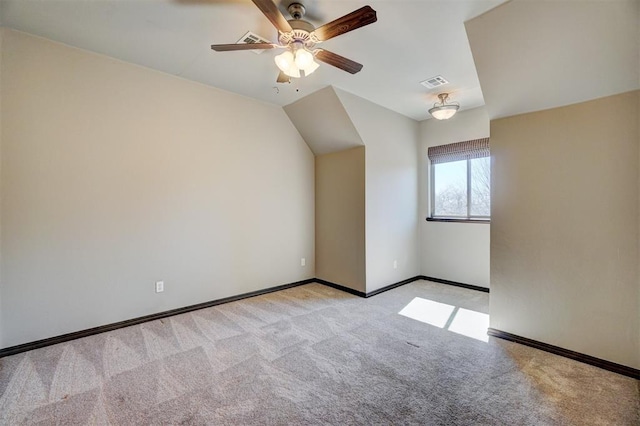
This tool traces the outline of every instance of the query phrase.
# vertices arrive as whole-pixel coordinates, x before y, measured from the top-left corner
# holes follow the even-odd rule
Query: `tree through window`
[[[433,147],[429,148],[428,154],[431,162],[431,182],[430,186],[431,198],[431,218],[436,219],[488,220],[490,216],[490,188],[491,182],[490,169],[489,138]]]

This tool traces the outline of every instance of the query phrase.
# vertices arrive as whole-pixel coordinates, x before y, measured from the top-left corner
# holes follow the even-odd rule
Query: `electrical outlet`
[[[156,293],[159,293],[164,291],[164,281],[157,281],[155,284],[155,289]]]
[[[301,266],[305,266],[306,264],[306,260],[305,258],[301,258]]]
[[[398,264],[397,260],[394,260],[393,263],[393,268],[396,269],[397,269]]]

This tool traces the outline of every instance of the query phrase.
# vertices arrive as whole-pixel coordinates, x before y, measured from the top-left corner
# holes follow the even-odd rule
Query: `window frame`
[[[467,203],[467,216],[439,216],[435,214],[435,165],[430,160],[428,163],[430,170],[429,177],[430,183],[429,187],[430,197],[430,212],[429,217],[426,218],[427,221],[450,222],[477,223],[490,223],[491,219],[491,216],[471,215],[471,159],[469,158],[456,161],[466,161],[466,179],[467,183],[466,187]],[[489,156],[472,158],[474,159],[479,158],[492,158]],[[445,163],[437,163],[441,165]]]

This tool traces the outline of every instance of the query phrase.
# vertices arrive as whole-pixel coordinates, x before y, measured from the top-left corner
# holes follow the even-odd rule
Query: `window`
[[[429,148],[428,153],[431,165],[430,191],[431,195],[431,212],[430,219],[437,220],[464,220],[468,221],[477,220],[488,221],[490,217],[490,168],[489,139],[482,139],[457,143]]]

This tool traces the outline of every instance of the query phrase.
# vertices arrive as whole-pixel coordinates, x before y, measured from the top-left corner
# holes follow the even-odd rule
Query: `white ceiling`
[[[333,87],[329,86],[284,107],[285,112],[314,154],[319,155],[335,152],[364,145],[363,141]]]
[[[273,61],[274,51],[266,51],[258,55],[249,51],[233,52],[212,52],[210,44],[234,43],[249,30],[276,42],[276,31],[250,0],[0,0],[0,25],[33,34],[261,100],[266,102],[284,106],[327,86],[332,85],[417,120],[428,119],[427,111],[440,91],[450,91],[452,100],[460,102],[462,110],[485,105],[464,26],[464,22],[500,4],[506,0],[373,0],[301,0],[311,11],[312,23],[318,26],[368,4],[377,11],[378,22],[323,43],[322,47],[364,64],[362,72],[353,75],[324,64],[311,76],[295,80],[292,84],[276,84],[277,69]],[[419,81],[441,74],[451,83],[438,89],[426,89]]]

